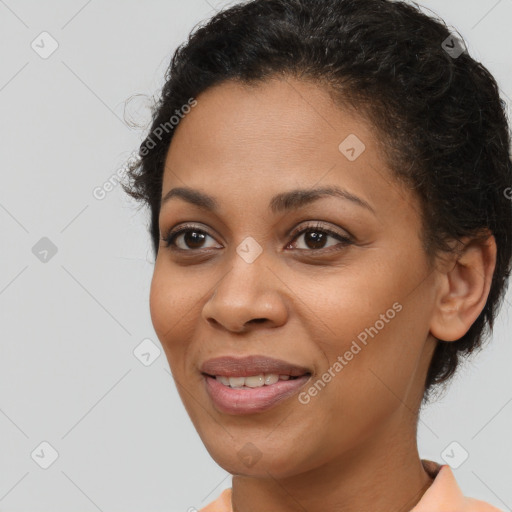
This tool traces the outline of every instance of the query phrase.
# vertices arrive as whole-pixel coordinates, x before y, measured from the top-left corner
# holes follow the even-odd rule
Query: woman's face
[[[252,88],[229,82],[211,88],[197,98],[198,103],[178,125],[166,159],[162,198],[174,189],[190,189],[188,196],[177,193],[162,203],[160,218],[161,237],[186,225],[188,231],[177,236],[169,247],[161,240],[151,287],[150,308],[154,328],[163,346],[181,398],[205,446],[217,463],[232,474],[289,476],[355,456],[358,462],[409,441],[415,443],[415,413],[421,401],[425,377],[435,343],[429,332],[435,301],[435,273],[430,270],[422,247],[419,202],[395,182],[385,164],[376,135],[365,121],[337,108],[326,91],[310,83],[289,79],[270,81]],[[203,366],[210,358],[260,356],[278,359],[300,368],[298,379],[269,377],[263,388],[233,389],[202,373]],[[227,376],[229,371],[254,375],[265,372],[265,366],[238,367],[228,364],[205,372]],[[262,379],[234,380],[234,385],[259,385]],[[320,188],[340,189],[338,194],[314,194]],[[212,199],[198,204],[199,193]],[[284,197],[298,188],[305,193]],[[274,373],[292,374],[284,367]]]

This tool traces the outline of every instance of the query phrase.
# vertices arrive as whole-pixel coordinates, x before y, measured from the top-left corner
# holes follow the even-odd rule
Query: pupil
[[[312,238],[313,248],[322,248],[323,244],[323,238],[326,236],[322,233],[319,233],[314,231],[310,231],[310,232],[305,233],[305,239],[308,246],[309,246],[308,241],[308,236]]]
[[[206,234],[194,231],[190,231],[186,233],[185,232],[184,238],[185,242],[189,248],[190,247],[195,248],[200,246],[201,242],[203,242]]]
[[[306,244],[310,247],[315,249],[322,248],[325,241],[325,234],[314,231],[310,231],[305,233]],[[184,234],[184,239],[187,246],[192,248],[196,248],[200,247],[205,238],[205,234],[197,231],[190,231]]]

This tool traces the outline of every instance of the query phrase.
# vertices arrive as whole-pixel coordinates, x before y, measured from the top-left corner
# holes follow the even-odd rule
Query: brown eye
[[[350,238],[318,224],[313,226],[308,226],[296,233],[293,237],[293,243],[289,244],[288,247],[302,251],[308,251],[319,252],[325,250],[329,251],[332,246],[335,251],[353,243]],[[169,232],[169,234],[161,239],[165,242],[165,246],[173,250],[185,252],[192,252],[210,248],[220,248],[213,245],[208,246],[204,244],[209,238],[215,242],[212,236],[205,231],[193,225],[188,225]],[[303,247],[296,247],[297,241],[303,237]],[[334,242],[329,245],[329,239]]]
[[[192,251],[207,248],[204,244],[208,237],[213,239],[208,233],[193,226],[183,226],[183,227],[173,232],[172,231],[165,237],[163,239],[167,247],[178,250],[185,251]]]
[[[184,244],[189,248],[194,249],[201,248],[201,246],[204,242],[207,235],[205,233],[198,231],[189,230],[182,233],[183,239]]]
[[[298,240],[302,237],[304,241],[303,243],[304,247],[294,247],[300,250],[320,251],[335,246],[341,246],[343,247],[352,243],[351,239],[348,237],[319,225],[307,227],[298,232],[294,237],[294,241]],[[331,245],[327,245],[329,239],[337,240],[339,243],[331,243]]]
[[[330,235],[320,231],[315,231],[309,230],[304,233],[304,240],[307,248],[312,249],[319,249],[323,248],[326,242]]]

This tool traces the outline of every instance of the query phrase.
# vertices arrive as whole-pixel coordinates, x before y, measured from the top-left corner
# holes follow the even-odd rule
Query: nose
[[[202,313],[204,319],[215,328],[223,328],[231,332],[240,333],[259,328],[259,324],[264,324],[268,327],[278,327],[284,324],[288,316],[286,293],[287,288],[261,256],[255,262],[247,263],[236,254],[235,260],[230,270],[221,278],[208,301],[204,305]]]

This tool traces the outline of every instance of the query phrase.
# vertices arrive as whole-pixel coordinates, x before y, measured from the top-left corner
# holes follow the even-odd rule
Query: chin
[[[267,434],[263,434],[256,439],[256,436],[246,435],[232,440],[227,432],[225,440],[220,443],[218,437],[212,436],[211,440],[202,438],[207,451],[216,463],[226,471],[234,475],[267,478],[271,476],[275,478],[283,478],[290,477],[307,470],[309,465],[312,461],[312,457],[308,456],[304,446],[300,451],[296,447],[301,444],[293,441],[290,437],[288,443],[284,443],[282,439],[265,439]]]

